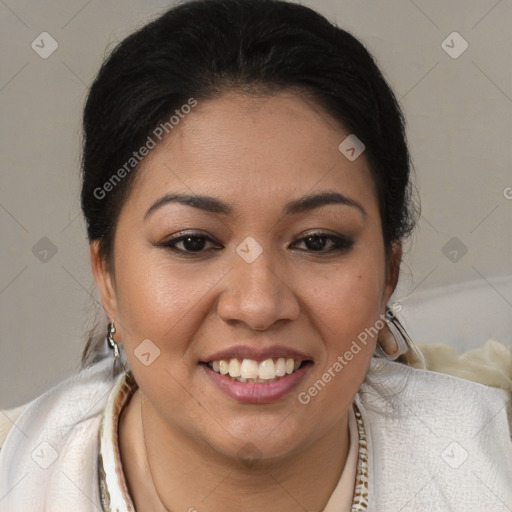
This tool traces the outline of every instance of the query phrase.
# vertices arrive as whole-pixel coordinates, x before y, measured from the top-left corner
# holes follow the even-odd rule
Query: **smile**
[[[260,383],[264,383],[273,382],[293,373],[298,370],[305,361],[295,360],[292,358],[269,358],[259,362],[253,359],[241,359],[233,358],[229,360],[217,360],[207,363],[210,368],[216,373],[227,376],[239,382]]]
[[[278,357],[280,358],[268,358],[261,360],[243,358],[218,359],[200,364],[210,382],[224,394],[241,403],[254,404],[269,404],[289,395],[306,377],[314,364],[312,360],[299,360],[291,358]]]

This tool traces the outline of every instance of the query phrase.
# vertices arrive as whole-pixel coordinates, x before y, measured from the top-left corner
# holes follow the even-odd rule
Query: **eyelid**
[[[300,242],[304,242],[305,239],[315,236],[321,238],[328,238],[326,239],[341,241],[340,245],[332,249],[328,250],[317,251],[307,250],[303,250],[303,252],[310,252],[313,254],[326,254],[332,252],[347,250],[351,248],[355,244],[355,240],[351,237],[336,233],[329,232],[321,229],[316,229],[318,230],[308,231],[301,234],[300,237],[295,240],[292,245]]]
[[[171,252],[178,257],[181,256],[188,258],[197,258],[204,257],[209,254],[220,249],[221,244],[212,237],[201,230],[183,230],[166,237],[161,241],[154,244],[155,246]],[[177,247],[177,245],[183,242],[187,237],[194,238],[200,238],[205,240],[205,247],[209,244],[214,247],[207,247],[203,248],[199,251],[190,251]]]
[[[295,239],[299,241],[303,239],[311,236],[334,237],[343,238],[348,240],[350,237],[327,229],[319,228],[312,228],[300,234],[300,235]]]
[[[170,242],[177,243],[188,237],[195,238],[202,238],[217,245],[223,245],[214,238],[206,232],[201,230],[183,230],[176,233],[169,237],[164,238],[162,241],[157,244],[158,245],[169,246]]]

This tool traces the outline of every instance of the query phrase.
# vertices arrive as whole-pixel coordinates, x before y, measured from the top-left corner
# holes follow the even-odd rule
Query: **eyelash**
[[[303,242],[308,239],[312,238],[329,239],[334,245],[334,247],[328,250],[300,250],[303,252],[309,252],[315,254],[323,254],[325,255],[337,252],[346,252],[351,249],[354,244],[354,240],[341,236],[337,236],[322,232],[311,232],[294,243]],[[206,235],[198,234],[197,232],[193,232],[170,239],[159,244],[159,246],[163,247],[180,254],[193,257],[203,255],[207,250],[193,251],[189,251],[177,248],[176,245],[181,242],[187,239],[204,239],[211,242],[216,243],[212,238]],[[211,249],[208,252],[219,250],[219,248]]]

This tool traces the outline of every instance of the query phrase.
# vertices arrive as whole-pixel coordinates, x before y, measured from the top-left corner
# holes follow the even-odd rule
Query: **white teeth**
[[[272,359],[268,359],[263,361],[259,364],[259,378],[265,380],[271,380],[275,378],[275,367],[274,362]]]
[[[236,359],[231,359],[229,363],[229,368],[228,366],[230,378],[231,377],[239,377],[241,376],[240,371],[240,366],[241,366],[238,360]]]
[[[240,370],[241,377],[248,379],[253,379],[258,378],[259,374],[259,367],[257,361],[252,360],[248,359],[243,359]]]
[[[210,367],[216,372],[222,375],[227,375],[241,382],[268,382],[292,373],[298,369],[301,365],[301,361],[296,361],[292,358],[278,358],[274,360],[270,358],[260,362],[250,359],[243,359],[240,363],[239,359],[234,358],[229,360],[219,360],[210,362]]]
[[[275,375],[280,377],[285,375],[286,373],[286,363],[284,358],[278,358],[276,363],[275,366]]]
[[[224,360],[220,360],[219,363],[219,370],[222,375],[224,375],[228,374],[229,370],[229,364],[228,362]],[[214,368],[213,368],[214,370],[216,369]]]

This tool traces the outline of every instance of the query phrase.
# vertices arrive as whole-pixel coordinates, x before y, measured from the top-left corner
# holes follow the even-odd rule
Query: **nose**
[[[293,291],[293,282],[287,282],[286,277],[277,273],[271,259],[265,256],[265,250],[254,262],[248,263],[237,256],[234,265],[225,280],[225,289],[218,300],[217,309],[219,317],[231,324],[243,323],[252,330],[267,330],[280,320],[293,320],[298,318],[300,311],[300,304]]]

